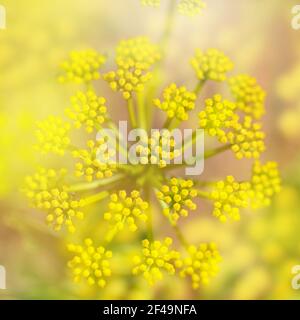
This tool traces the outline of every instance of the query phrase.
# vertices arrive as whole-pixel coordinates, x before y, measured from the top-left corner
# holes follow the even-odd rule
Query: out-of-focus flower
[[[112,252],[106,250],[103,246],[95,247],[91,239],[88,238],[84,240],[84,246],[81,245],[71,244],[68,245],[68,251],[75,256],[68,262],[68,266],[72,269],[74,283],[75,281],[77,283],[85,280],[90,286],[97,285],[102,289],[106,284],[106,278],[111,276],[111,271],[109,259],[112,257]]]
[[[236,100],[237,107],[244,112],[252,116],[256,119],[259,119],[265,112],[265,106],[264,106],[266,94],[262,88],[257,84],[256,79],[247,75],[239,75],[229,79],[229,85],[232,93]]]
[[[66,149],[70,144],[70,138],[68,137],[69,133],[71,127],[69,123],[64,121],[60,117],[50,116],[48,118],[42,121],[37,122],[38,131],[37,129],[36,134],[38,140],[38,144],[36,146],[37,149],[43,153],[47,153],[52,152],[59,155],[64,155]]]
[[[150,42],[149,38],[145,37],[137,37],[126,40],[120,42],[116,49],[116,63],[118,67],[127,70],[134,68],[138,71],[141,70],[148,70],[157,62],[161,59],[161,55],[159,46]]]
[[[180,216],[185,217],[188,215],[188,210],[196,210],[197,206],[192,199],[197,196],[197,190],[193,188],[194,184],[192,180],[186,180],[182,179],[172,178],[167,185],[163,185],[160,189],[156,194],[158,199],[166,204],[168,206],[162,212],[173,222],[171,223],[176,223]]]
[[[263,165],[258,161],[256,161],[253,166],[252,170],[251,189],[251,204],[253,208],[258,208],[262,207],[269,206],[274,195],[280,191],[281,187],[281,180],[279,175],[278,166],[276,162],[268,162]]]
[[[161,1],[159,0],[141,0],[142,5],[155,7],[159,7],[161,3]]]
[[[193,17],[194,16],[202,12],[203,8],[207,7],[206,6],[206,4],[201,0],[180,0],[178,4],[178,12],[184,15]]]
[[[76,128],[79,128],[83,125],[86,129],[87,132],[91,133],[94,129],[98,129],[104,123],[107,118],[107,109],[105,105],[106,101],[104,97],[98,97],[93,90],[90,90],[85,93],[79,92],[74,96],[71,99],[72,106],[66,110],[66,114],[69,118],[73,120]]]
[[[163,270],[169,274],[174,275],[175,273],[175,263],[179,258],[179,254],[176,250],[171,250],[170,247],[173,242],[171,238],[165,238],[163,242],[159,241],[150,242],[149,240],[143,240],[142,245],[143,245],[142,256],[134,256],[134,262],[135,266],[132,271],[134,275],[142,274],[147,281],[150,285],[154,285],[156,281],[163,279]]]
[[[116,63],[119,68],[115,71],[110,71],[103,76],[105,80],[109,83],[113,91],[121,91],[124,99],[129,100],[132,96],[133,92],[140,92],[144,90],[144,85],[150,80],[152,76],[151,72],[149,72],[154,63],[158,61],[161,57],[160,51],[158,46],[151,43],[147,37],[139,37],[121,41],[116,50]]]
[[[191,59],[191,64],[196,73],[198,79],[201,81],[211,80],[216,81],[221,81],[221,82],[226,80],[226,74],[233,69],[233,64],[227,56],[222,52],[216,49],[210,49],[205,52],[197,48],[194,58]]]
[[[221,260],[221,258],[216,246],[213,242],[209,244],[202,244],[197,247],[193,245],[189,246],[188,250],[188,257],[181,259],[176,262],[176,267],[180,268],[180,277],[191,277],[192,285],[194,289],[199,289],[200,283],[207,284],[209,283],[211,278],[215,276],[219,272],[219,267],[218,265]]]
[[[52,225],[54,230],[57,231],[61,230],[62,226],[65,225],[70,233],[75,232],[75,227],[73,221],[74,218],[83,219],[84,215],[80,208],[84,205],[84,201],[76,199],[74,195],[70,191],[68,186],[60,183],[66,173],[63,169],[58,172],[52,169],[47,169],[41,168],[37,173],[32,176],[28,176],[25,181],[24,191],[34,207],[43,210],[47,212],[46,222],[50,225]]]
[[[91,49],[88,50],[80,51],[75,51],[71,52],[68,60],[64,61],[61,65],[61,67],[64,72],[59,78],[60,83],[73,82],[78,84],[85,83],[89,83],[94,80],[100,79],[100,74],[99,70],[106,61],[106,57],[96,51]]]
[[[201,13],[204,8],[206,7],[206,3],[205,3],[201,0],[178,0],[177,7],[178,12],[183,15],[191,17]],[[161,3],[161,1],[159,0],[140,0],[143,6],[159,7]],[[175,0],[173,0],[173,1],[176,5]]]
[[[189,92],[184,86],[178,87],[173,83],[164,90],[163,95],[164,100],[162,102],[158,99],[154,99],[154,105],[160,109],[166,112],[168,118],[176,118],[179,120],[187,120],[189,111],[194,109],[195,105],[196,96],[193,92]]]
[[[253,119],[249,116],[245,116],[243,123],[239,122],[235,124],[233,128],[227,135],[228,140],[231,146],[232,151],[233,151],[238,159],[247,158],[251,158],[258,159],[261,153],[265,151],[265,145],[264,141],[265,137],[265,132],[261,131],[261,127],[262,127],[260,123],[253,123]]]

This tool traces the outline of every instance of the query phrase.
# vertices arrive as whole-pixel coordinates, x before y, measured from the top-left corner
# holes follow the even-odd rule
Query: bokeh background
[[[300,263],[300,87],[300,32],[291,28],[291,8],[297,4],[297,0],[207,0],[207,7],[201,16],[190,19],[178,15],[169,46],[167,59],[164,65],[165,82],[173,81],[193,87],[194,77],[188,61],[196,48],[215,47],[225,52],[235,63],[235,72],[253,75],[267,92],[267,114],[263,120],[267,136],[267,151],[263,158],[278,161],[283,176],[283,188],[270,208],[255,213],[246,211],[241,222],[223,225],[204,212],[182,224],[183,231],[191,242],[212,241],[218,242],[223,258],[220,273],[209,286],[194,292],[184,282],[167,280],[157,288],[150,288],[141,280],[130,281],[124,277],[115,277],[105,290],[98,292],[72,284],[67,274],[65,253],[62,238],[45,227],[43,215],[29,208],[27,201],[20,192],[24,176],[32,172],[39,161],[32,146],[34,139],[34,122],[49,114],[62,115],[75,88],[58,85],[57,80],[58,66],[71,50],[91,47],[109,55],[119,40],[134,36],[146,35],[156,42],[160,37],[166,10],[165,6],[159,9],[141,7],[139,0],[53,0],[49,1],[29,0],[1,0],[7,11],[7,30],[0,30],[0,264],[5,266],[7,271],[7,290],[0,291],[0,299],[68,299],[72,298],[127,299],[180,298],[206,299],[300,299],[300,292],[291,288],[291,267]],[[226,156],[218,158],[206,164],[205,174],[213,178],[223,176],[229,173],[244,175],[248,165]],[[108,98],[110,110],[116,118],[120,114],[118,100],[105,86],[102,94]],[[127,263],[121,259],[115,263],[121,271],[126,271]],[[207,96],[212,89],[208,87],[202,95]],[[53,164],[56,160],[48,158],[43,160]]]

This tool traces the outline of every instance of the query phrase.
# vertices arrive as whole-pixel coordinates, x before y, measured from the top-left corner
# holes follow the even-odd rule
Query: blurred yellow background
[[[32,145],[34,140],[34,122],[49,114],[61,115],[68,105],[71,88],[57,84],[58,65],[71,50],[91,47],[108,54],[121,39],[145,34],[156,42],[161,35],[166,8],[157,9],[142,7],[139,0],[54,0],[50,1],[28,0],[1,0],[7,11],[7,28],[0,31],[0,263],[7,269],[7,291],[0,291],[0,298],[35,299],[102,298],[118,299],[153,298],[168,299],[172,298],[221,299],[300,299],[300,292],[291,288],[291,267],[300,263],[300,166],[300,51],[299,32],[291,28],[291,9],[298,1],[288,0],[209,0],[203,14],[192,19],[177,15],[164,69],[166,81],[191,84],[189,61],[196,47],[204,48],[215,47],[224,51],[235,63],[236,69],[255,76],[267,93],[267,114],[263,120],[267,136],[267,148],[266,158],[278,160],[283,178],[283,189],[269,209],[246,214],[241,222],[224,225],[206,215],[184,222],[182,226],[190,241],[212,240],[219,243],[223,258],[221,272],[210,285],[196,292],[190,290],[183,281],[174,283],[172,279],[157,287],[150,289],[141,279],[133,283],[121,277],[114,278],[103,292],[95,292],[74,286],[66,275],[63,245],[59,236],[49,231],[41,217],[27,206],[27,201],[19,191],[25,175],[31,172],[37,161]],[[215,167],[214,174],[227,173],[233,171],[243,173],[243,164],[231,162],[229,157],[225,162],[218,159],[211,164]],[[114,116],[118,115],[118,102],[107,88],[103,88],[103,95],[108,98],[110,109]],[[126,261],[115,260],[115,264],[125,273]]]

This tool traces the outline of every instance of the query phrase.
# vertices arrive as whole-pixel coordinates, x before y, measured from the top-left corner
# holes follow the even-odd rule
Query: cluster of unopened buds
[[[275,162],[261,163],[260,156],[265,150],[264,137],[260,118],[265,113],[264,104],[265,93],[253,77],[242,75],[228,77],[228,73],[233,69],[233,64],[224,53],[216,49],[210,49],[205,52],[198,49],[191,61],[191,66],[195,73],[195,88],[191,89],[171,83],[156,94],[152,88],[158,86],[155,71],[164,56],[160,45],[153,44],[146,36],[121,41],[116,49],[115,69],[104,72],[106,57],[92,49],[73,53],[61,66],[60,82],[81,84],[80,90],[73,96],[65,114],[68,120],[52,116],[38,123],[36,148],[45,154],[54,153],[60,157],[68,153],[74,160],[74,170],[68,175],[65,169],[58,170],[41,168],[33,175],[26,178],[24,190],[34,207],[46,211],[46,222],[57,231],[63,232],[64,226],[70,232],[75,234],[85,216],[85,208],[93,203],[99,207],[97,224],[105,226],[102,243],[86,238],[82,244],[68,244],[68,250],[74,255],[67,266],[71,267],[75,282],[84,281],[90,285],[105,286],[110,276],[114,274],[110,262],[112,255],[119,253],[110,251],[114,241],[123,230],[136,233],[138,239],[143,239],[140,251],[132,260],[132,275],[141,275],[152,285],[166,274],[188,277],[191,281],[193,288],[197,289],[201,283],[206,284],[217,274],[221,258],[215,243],[190,244],[180,229],[180,222],[190,215],[199,215],[196,202],[207,201],[212,203],[212,214],[222,222],[240,219],[241,209],[249,207],[258,208],[270,205],[271,199],[280,189],[279,173]],[[172,150],[166,155],[163,150],[164,138],[151,137],[134,149],[140,162],[136,164],[122,164],[101,159],[97,156],[100,150],[108,159],[117,151],[107,147],[107,140],[95,135],[105,128],[117,129],[108,112],[106,99],[95,90],[94,81],[101,79],[106,81],[113,91],[118,92],[127,108],[131,127],[151,132],[153,117],[148,111],[152,108],[165,116],[164,129],[169,130],[176,128],[189,118],[189,113],[197,108],[199,113],[198,129],[204,129],[206,135],[215,138],[219,146],[204,151],[203,158],[207,159],[230,150],[239,159],[253,159],[253,167],[248,180],[241,181],[231,175],[217,181],[203,181],[198,177],[189,178],[173,176],[177,165],[163,159],[179,156]],[[201,90],[208,81],[228,84],[232,97],[224,98],[218,94],[211,95],[202,106],[198,101]],[[157,236],[153,219],[155,199],[164,220],[171,225],[177,238],[176,243],[167,235]],[[86,131],[87,148],[78,147],[73,144],[70,134],[71,129]],[[202,1],[181,0],[177,7],[183,11],[193,5],[202,7]],[[153,143],[157,151],[154,161],[149,149]],[[144,4],[158,5],[159,1],[142,0]],[[194,130],[189,141],[194,145],[197,141]]]

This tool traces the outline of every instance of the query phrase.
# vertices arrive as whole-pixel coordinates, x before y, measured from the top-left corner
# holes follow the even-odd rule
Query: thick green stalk
[[[128,101],[128,109],[129,117],[132,128],[136,128],[137,126],[136,114],[135,113],[133,100],[131,97]]]
[[[91,204],[96,203],[103,200],[109,196],[109,192],[107,191],[103,191],[94,195],[92,195],[88,197],[84,198],[84,205],[86,206]]]
[[[195,96],[198,96],[204,85],[206,81],[207,80],[199,80],[193,92],[197,95]]]
[[[82,191],[86,191],[98,188],[99,187],[105,186],[109,186],[111,184],[121,180],[124,179],[125,176],[122,174],[116,174],[109,178],[98,180],[91,182],[84,182],[72,185],[70,188],[70,191],[73,192]]]

